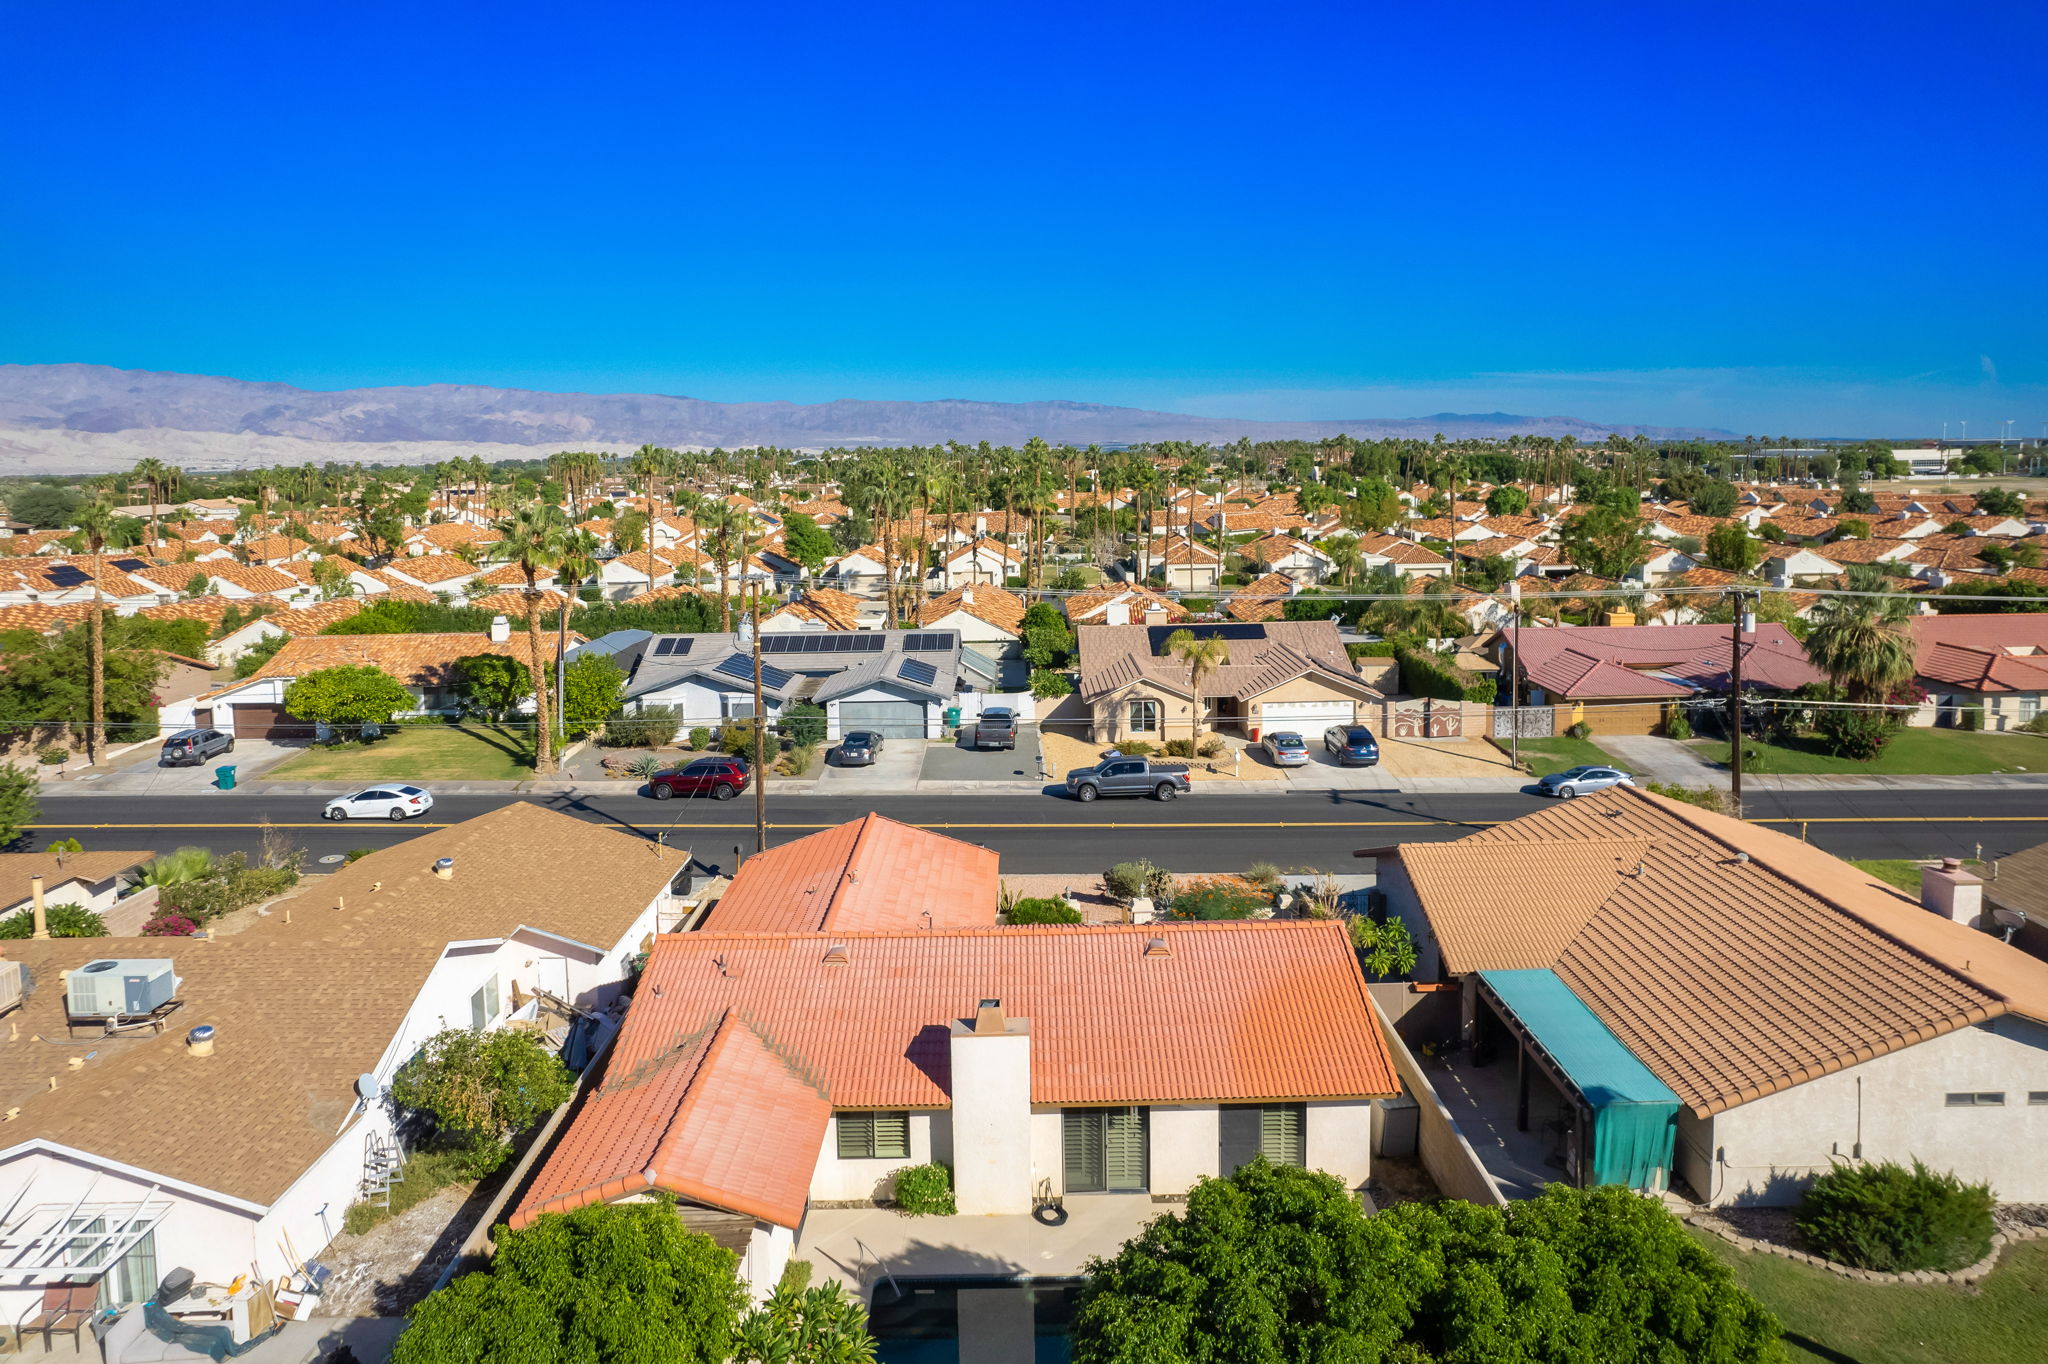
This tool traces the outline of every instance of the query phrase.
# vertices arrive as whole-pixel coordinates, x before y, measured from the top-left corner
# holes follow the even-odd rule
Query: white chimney
[[[1923,868],[1921,875],[1921,903],[1925,909],[1955,922],[1978,927],[1983,911],[1983,884],[1981,878],[1962,869],[1958,858],[1943,858],[1939,866]]]
[[[1118,600],[1108,604],[1105,609],[1105,620],[1108,625],[1129,625],[1131,621],[1131,610],[1128,601]]]
[[[972,1020],[954,1020],[950,1032],[951,1123],[956,1204],[961,1215],[1030,1213],[1032,1201],[1031,1118],[1031,1054],[1029,1019],[1006,1017],[1000,999],[982,999]]]
[[[1144,623],[1149,626],[1160,626],[1167,623],[1167,614],[1164,608],[1156,604],[1151,604],[1144,613]]]
[[[508,641],[510,636],[510,624],[507,616],[501,614],[494,617],[490,626],[489,637],[493,643],[504,643]]]
[[[960,601],[962,605],[972,605],[974,601],[974,589],[971,583],[963,587]]]

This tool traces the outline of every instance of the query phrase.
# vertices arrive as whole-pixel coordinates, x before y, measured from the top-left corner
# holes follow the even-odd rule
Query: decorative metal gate
[[[1525,706],[1520,708],[1496,707],[1492,716],[1492,736],[1496,738],[1553,738],[1555,721],[1554,706]]]

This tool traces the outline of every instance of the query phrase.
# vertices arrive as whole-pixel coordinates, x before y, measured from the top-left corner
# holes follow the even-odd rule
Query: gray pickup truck
[[[1083,802],[1091,802],[1100,797],[1150,795],[1164,802],[1191,789],[1186,766],[1155,764],[1146,759],[1118,756],[1092,767],[1076,769],[1067,774],[1066,786],[1070,795]]]
[[[990,708],[982,713],[972,730],[972,748],[1014,750],[1017,741],[1018,719],[1014,711],[1007,708]]]

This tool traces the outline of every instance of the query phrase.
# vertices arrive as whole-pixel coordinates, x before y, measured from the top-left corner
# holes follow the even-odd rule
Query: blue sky
[[[445,381],[741,399],[1067,398],[1228,415],[1313,419],[1497,410],[1788,434],[1933,433],[1944,420],[2039,435],[2048,416],[2048,158],[2035,75],[2048,48],[2048,6],[2029,4],[1204,5],[98,4],[8,6],[10,68],[0,106],[0,360],[94,362],[331,386]]]

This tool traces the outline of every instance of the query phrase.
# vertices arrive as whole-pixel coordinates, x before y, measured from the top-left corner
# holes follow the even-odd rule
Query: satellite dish
[[[367,1101],[374,1101],[381,1096],[381,1085],[374,1073],[364,1073],[359,1076],[354,1087],[355,1092],[360,1099]]]

